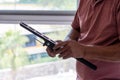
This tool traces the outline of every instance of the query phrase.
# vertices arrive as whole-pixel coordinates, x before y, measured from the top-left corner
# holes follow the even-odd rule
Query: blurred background
[[[46,46],[44,46],[39,42],[35,39],[37,39],[43,42],[44,41],[23,28],[18,24],[22,21],[26,23],[32,27],[50,38],[54,40],[64,40],[65,36],[67,35],[71,28],[71,24],[75,14],[75,12],[78,6],[79,0],[0,0],[0,80],[68,80],[75,80],[76,78],[75,65],[75,59],[72,58],[64,60],[57,57],[57,56],[53,58],[49,57],[46,51]]]

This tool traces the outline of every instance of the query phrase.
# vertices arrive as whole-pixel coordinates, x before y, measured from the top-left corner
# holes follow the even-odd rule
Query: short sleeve
[[[79,12],[80,3],[79,6],[74,17],[72,24],[71,23],[72,28],[80,32],[80,26],[79,19],[79,14],[78,16]]]
[[[120,1],[119,1],[117,9],[117,17],[116,15],[117,19],[117,26],[119,38],[120,41]]]
[[[80,32],[80,28],[78,14],[77,16],[78,12],[78,10],[75,15],[74,19],[71,25],[73,29],[74,29]]]

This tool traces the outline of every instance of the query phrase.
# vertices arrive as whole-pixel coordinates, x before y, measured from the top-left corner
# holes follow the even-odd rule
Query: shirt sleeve
[[[75,15],[74,19],[71,25],[73,29],[74,29],[80,32],[80,28],[78,15],[78,10]]]
[[[79,12],[79,8],[78,8],[74,17],[72,24],[71,23],[72,28],[80,32],[80,27],[79,18],[79,14],[78,16]],[[79,6],[80,8],[80,4],[79,2]]]
[[[119,1],[117,9],[117,17],[116,15],[117,19],[117,27],[119,39],[120,41],[120,1]]]

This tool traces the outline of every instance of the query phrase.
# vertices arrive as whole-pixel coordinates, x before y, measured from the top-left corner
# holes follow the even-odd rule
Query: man
[[[76,66],[77,76],[77,80],[120,80],[120,0],[80,0],[80,4],[72,24],[72,29],[70,33],[68,34],[67,39],[68,40],[62,41],[58,41],[58,44],[54,47],[54,51],[51,51],[48,47],[47,50],[48,54],[52,57],[53,57],[57,54],[64,59],[71,58],[69,57],[78,58],[83,58],[91,62],[97,66],[98,67],[96,71],[93,70],[87,67],[81,63],[77,61]]]

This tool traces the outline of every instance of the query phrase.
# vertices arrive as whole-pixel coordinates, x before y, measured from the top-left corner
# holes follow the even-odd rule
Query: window
[[[36,38],[35,35],[31,34],[25,34],[27,35],[23,35],[25,36],[30,40],[24,44],[26,45],[23,47],[27,47],[36,46],[36,42],[34,38]]]
[[[17,22],[17,25],[20,21],[24,21],[29,23],[48,24],[70,24],[73,19],[73,17],[77,8],[77,2],[79,1],[75,0],[1,0],[0,3],[0,23],[8,23],[12,24],[10,23],[16,24]]]
[[[11,78],[11,76],[13,76],[12,78],[16,77],[16,80],[20,79],[21,80],[38,80],[36,79],[43,80],[49,80],[50,77],[53,80],[64,80],[68,79],[71,80],[75,80],[76,76],[75,69],[75,59],[69,58],[71,59],[63,60],[61,59],[56,56],[57,57],[52,58],[48,56],[46,50],[45,52],[46,47],[36,40],[34,38],[36,38],[41,41],[42,40],[37,37],[33,36],[33,41],[35,41],[35,45],[23,47],[22,49],[19,45],[25,41],[30,43],[29,38],[25,36],[29,34],[32,35],[30,32],[24,29],[18,25],[12,24],[1,24],[0,26],[6,26],[4,27],[0,27],[3,31],[4,30],[0,35],[1,37],[0,44],[1,50],[0,48],[0,53],[5,53],[0,55],[1,59],[0,64],[0,75],[1,75],[0,79],[3,80],[7,80]],[[50,25],[32,24],[28,24],[30,25],[34,28],[41,32],[50,38],[54,40],[63,40],[67,33],[70,29],[70,26],[68,25]],[[18,34],[20,31],[20,35],[24,36],[25,37],[25,39],[21,37]],[[17,36],[15,35],[17,34]],[[19,37],[17,37],[18,35]],[[31,43],[33,43],[32,41]],[[3,50],[2,48],[3,46]],[[27,41],[26,39],[27,38]],[[17,75],[14,75],[15,74]]]
[[[77,5],[76,4],[77,0],[1,0],[0,3],[1,4],[0,7],[1,10],[76,10]]]
[[[35,38],[41,41],[41,39],[37,37],[28,31],[22,28],[19,24],[21,21],[25,22],[50,38],[54,40],[63,40],[67,34],[71,27],[70,26],[71,22],[73,19],[77,6],[79,0],[1,0],[0,3],[0,30],[1,28],[0,37],[0,44],[1,50],[0,48],[0,53],[6,53],[4,54],[0,54],[0,59],[1,57],[0,64],[0,79],[3,80],[7,80],[11,78],[11,76],[16,80],[38,80],[36,79],[43,80],[49,80],[49,78],[52,80],[67,80],[65,79],[71,80],[75,80],[76,76],[75,69],[75,59],[69,58],[71,59],[63,60],[57,57],[53,58],[52,58],[48,56],[46,51],[46,47],[42,45],[41,44],[40,42],[34,39]]]

